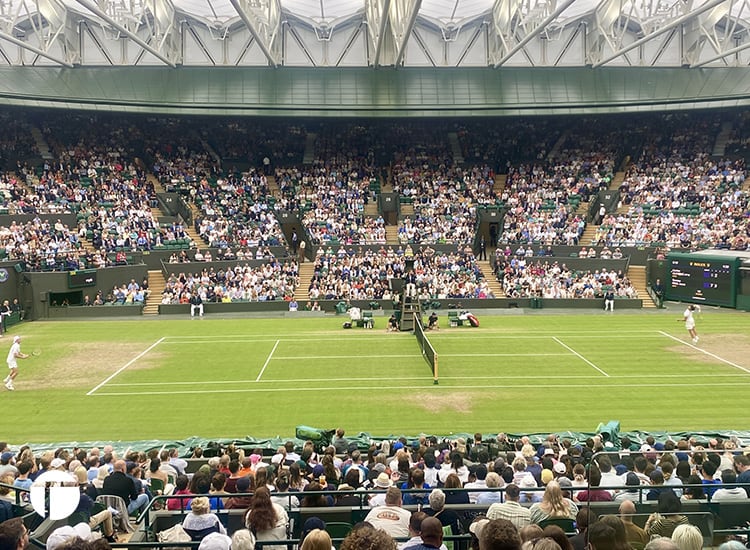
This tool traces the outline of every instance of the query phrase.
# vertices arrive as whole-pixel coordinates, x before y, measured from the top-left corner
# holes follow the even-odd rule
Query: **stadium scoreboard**
[[[93,286],[97,286],[97,270],[79,270],[77,271],[72,271],[68,272],[68,284],[69,288],[77,288]]]
[[[667,283],[666,295],[667,299],[719,306],[736,307],[736,302],[738,271],[740,259],[730,256],[713,256],[697,254],[669,254],[667,258],[668,264],[669,279]]]

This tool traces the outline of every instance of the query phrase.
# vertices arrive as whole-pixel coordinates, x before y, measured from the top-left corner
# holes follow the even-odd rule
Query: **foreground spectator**
[[[483,524],[476,534],[479,541],[479,550],[520,550],[521,546],[521,542],[520,537],[516,528],[510,521],[502,519],[489,520]]]
[[[373,527],[364,523],[362,526],[354,528],[341,543],[340,550],[397,550],[397,545],[393,538],[384,531]]]
[[[193,541],[201,541],[208,535],[212,533],[219,533],[226,536],[226,530],[219,520],[218,516],[210,511],[210,503],[208,497],[196,497],[191,502],[191,510],[183,521],[182,525]]]

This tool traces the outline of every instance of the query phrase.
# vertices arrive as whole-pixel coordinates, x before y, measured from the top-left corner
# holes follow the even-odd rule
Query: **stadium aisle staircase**
[[[307,292],[310,286],[314,272],[314,262],[306,261],[299,265],[299,286],[295,292],[298,300],[307,299],[308,295]]]
[[[151,293],[143,309],[143,315],[158,315],[158,309],[162,298],[162,294],[166,285],[166,281],[161,270],[149,270],[148,275],[149,289]]]
[[[456,132],[448,132],[447,139],[453,156],[454,164],[460,165],[464,164],[464,159],[462,150],[460,142],[458,136]]]
[[[484,260],[476,260],[487,282],[495,297],[496,298],[504,298],[505,296],[501,283],[497,279],[493,271],[490,261]]]
[[[385,225],[386,233],[386,243],[392,245],[398,245],[398,227],[394,225]]]
[[[638,293],[638,297],[642,299],[644,309],[649,308],[657,308],[646,288],[646,267],[639,265],[630,265],[627,272],[628,277]]]
[[[625,171],[617,171],[614,176],[610,183],[608,188],[611,190],[617,190],[623,182],[625,178]]]
[[[281,197],[281,191],[276,180],[275,175],[268,175],[266,178],[269,194],[270,195],[278,199],[282,198]]]
[[[594,238],[598,229],[599,229],[599,225],[588,223],[585,228],[583,233],[579,240],[579,244],[583,246],[587,246],[591,245]]]
[[[493,189],[496,194],[501,195],[505,188],[507,180],[507,174],[495,174],[494,178],[494,182]]]

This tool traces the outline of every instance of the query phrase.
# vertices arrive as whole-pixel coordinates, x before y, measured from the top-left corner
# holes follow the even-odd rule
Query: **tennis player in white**
[[[14,389],[13,381],[17,375],[18,371],[17,359],[24,359],[28,357],[28,355],[21,352],[21,336],[14,336],[12,345],[7,357],[7,363],[11,373],[4,379],[6,389],[13,391]]]
[[[691,305],[686,308],[683,314],[683,318],[679,321],[684,321],[685,327],[688,331],[693,343],[697,343],[699,339],[695,329],[695,321],[693,313],[697,311],[700,312],[700,306],[696,305]]]

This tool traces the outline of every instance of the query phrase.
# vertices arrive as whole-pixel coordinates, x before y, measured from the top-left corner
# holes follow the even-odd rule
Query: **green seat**
[[[555,517],[551,517],[539,522],[539,526],[543,529],[549,525],[555,525],[561,528],[568,535],[576,535],[575,520],[571,518]]]
[[[326,522],[326,530],[332,539],[344,539],[348,535],[352,528],[352,524],[347,522]]]

